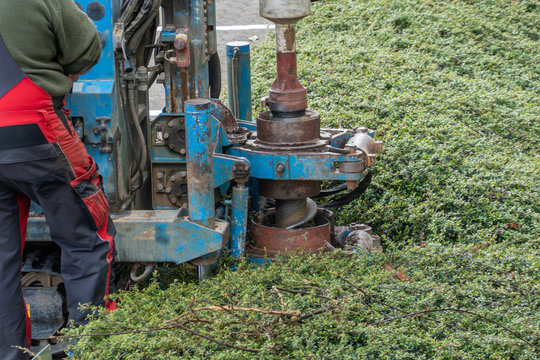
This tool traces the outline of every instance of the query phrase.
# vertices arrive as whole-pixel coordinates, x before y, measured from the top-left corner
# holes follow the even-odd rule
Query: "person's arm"
[[[56,0],[57,4],[56,8],[57,12],[54,22],[54,32],[56,37],[58,49],[58,62],[64,69],[65,74],[69,76],[73,81],[77,80],[79,76],[89,71],[98,61],[101,56],[101,46],[97,30],[95,26],[89,18],[75,4],[73,0]]]

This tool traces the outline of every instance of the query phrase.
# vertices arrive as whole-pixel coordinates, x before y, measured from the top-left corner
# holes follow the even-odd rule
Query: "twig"
[[[353,283],[347,279],[343,278],[343,277],[336,273],[334,273],[335,276],[340,279],[344,281],[351,286],[361,292],[363,296],[369,296],[366,291],[357,285]]]
[[[111,336],[128,334],[132,334],[152,332],[158,331],[167,330],[174,328],[176,324],[166,326],[162,327],[145,329],[133,330],[122,331],[118,332],[100,333],[83,334],[73,335],[63,335],[51,336],[50,339],[74,338],[90,337],[105,336]]]
[[[211,337],[198,332],[185,326],[180,323],[181,324],[176,324],[176,327],[191,333],[194,335],[201,337],[209,341],[213,342],[222,346],[239,350],[254,353],[258,353],[258,350],[242,347],[235,345],[228,344],[226,343]]]
[[[285,305],[283,297],[279,290],[279,288],[275,286],[272,286],[272,290],[277,293],[277,294],[280,299],[281,306],[283,310],[286,310],[288,308]]]
[[[16,345],[17,346],[11,346],[18,349],[22,351],[23,353],[33,357],[33,359],[40,360],[41,360],[41,357],[32,352],[31,350],[25,347],[20,346]]]
[[[299,317],[298,321],[302,321],[309,318],[322,313],[333,310],[338,307],[336,306],[338,305],[332,305],[326,308],[322,308],[313,312]]]
[[[220,345],[231,348],[235,349],[255,353],[259,351],[252,349],[229,344],[198,332],[185,326],[187,323],[196,322],[211,323],[211,321],[202,319],[192,319],[190,320],[186,320],[180,323],[173,324],[163,327],[156,328],[135,330],[118,332],[104,333],[81,334],[79,335],[63,335],[52,337],[56,339],[63,338],[95,337],[98,336],[108,336],[128,334],[141,333],[153,332],[163,330],[178,328],[186,331]]]
[[[443,312],[450,311],[468,314],[476,316],[485,321],[496,325],[510,333],[530,346],[535,348],[535,346],[526,340],[519,334],[508,328],[500,323],[493,320],[484,316],[468,310],[451,308],[443,308],[441,309],[430,309],[417,312],[413,313],[409,313],[399,316],[385,319],[379,322],[371,324],[369,325],[378,325],[392,321],[408,317],[425,314],[437,312]]]
[[[316,294],[312,294],[304,290],[298,290],[290,289],[279,287],[274,286],[276,289],[287,292],[296,294],[309,295],[319,298],[331,301],[336,301],[338,300],[334,299],[321,295]]]
[[[292,317],[301,315],[301,312],[299,310],[288,312],[279,311],[275,310],[271,310],[256,308],[237,307],[226,305],[222,306],[208,306],[192,309],[193,312],[197,312],[207,310],[220,310],[232,312],[234,311],[238,311],[251,312],[267,314],[282,316]]]

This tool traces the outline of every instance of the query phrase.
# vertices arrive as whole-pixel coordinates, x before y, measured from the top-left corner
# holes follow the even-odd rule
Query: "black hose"
[[[210,56],[208,64],[209,68],[209,77],[210,97],[215,99],[219,98],[221,91],[221,66],[219,57],[218,53],[215,53]]]
[[[335,208],[343,206],[348,204],[358,198],[366,191],[370,184],[372,179],[372,172],[369,168],[366,174],[362,180],[357,187],[348,193],[342,196],[333,198],[328,202],[319,206],[325,208]]]
[[[126,26],[131,22],[140,9],[142,5],[142,1],[140,0],[131,0],[129,1],[124,3],[122,7],[122,11],[120,21]]]
[[[320,198],[336,194],[346,190],[347,188],[346,184],[341,184],[337,186],[327,190],[321,190],[319,194],[319,195],[314,196],[313,198]]]
[[[131,167],[130,182],[130,190],[131,195],[141,187],[143,182],[143,171],[140,167],[139,161],[134,161],[135,167]],[[131,123],[132,123],[129,119],[126,123],[129,140],[130,147],[133,154],[138,154],[141,149],[136,149],[136,143],[133,138],[134,132]],[[128,108],[127,96],[126,95],[127,89],[120,89],[120,99],[123,110]],[[124,115],[131,118],[131,113],[126,111]]]
[[[147,49],[143,46],[149,42],[153,42],[155,35],[155,26],[156,20],[159,10],[161,4],[161,0],[144,0],[138,13],[133,17],[131,21],[125,23],[123,50],[124,51],[124,55],[135,68],[141,66],[147,66],[148,61],[150,60],[151,50]]]

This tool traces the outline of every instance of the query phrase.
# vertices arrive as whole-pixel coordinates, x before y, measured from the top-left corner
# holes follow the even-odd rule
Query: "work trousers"
[[[30,333],[26,307],[23,299],[21,285],[21,264],[27,220],[31,199],[40,205],[50,228],[51,238],[62,249],[61,262],[61,270],[65,285],[70,319],[77,325],[84,324],[88,312],[79,310],[80,304],[90,303],[98,305],[105,305],[105,296],[108,292],[111,275],[111,263],[113,254],[112,239],[115,234],[115,230],[107,212],[99,216],[105,216],[105,223],[98,228],[94,217],[84,200],[85,192],[94,192],[95,188],[88,182],[79,183],[79,189],[72,186],[72,170],[68,161],[57,144],[50,143],[40,145],[0,151],[0,360],[28,359],[25,354],[13,346],[27,347]]]

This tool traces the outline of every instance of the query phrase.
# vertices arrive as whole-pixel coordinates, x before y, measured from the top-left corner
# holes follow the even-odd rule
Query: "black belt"
[[[30,124],[7,126],[1,127],[1,121],[0,123],[0,150],[4,150],[38,145],[47,144],[48,142],[41,130],[37,124]]]

